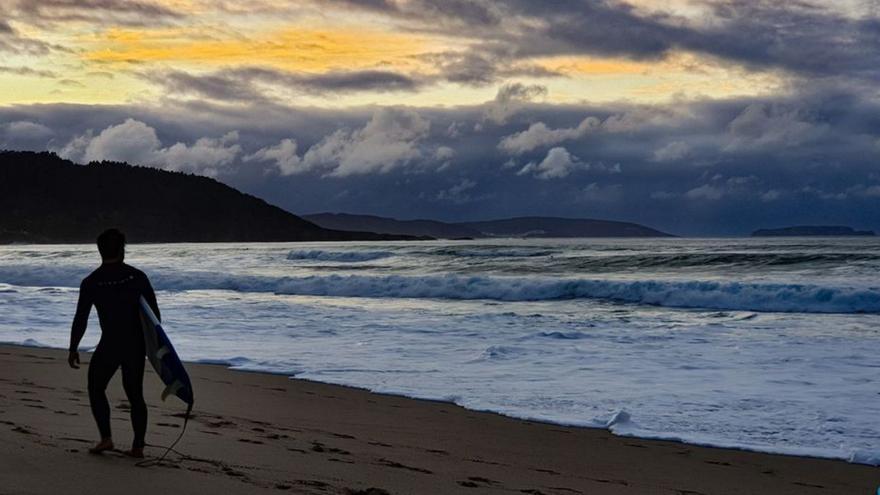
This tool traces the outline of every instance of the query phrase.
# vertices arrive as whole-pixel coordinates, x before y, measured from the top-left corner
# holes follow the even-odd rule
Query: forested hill
[[[45,243],[93,242],[97,234],[110,226],[124,230],[130,242],[325,241],[413,239],[407,236],[344,231],[325,229],[251,195],[242,193],[211,178],[111,162],[78,165],[51,153],[0,151],[0,242]]]

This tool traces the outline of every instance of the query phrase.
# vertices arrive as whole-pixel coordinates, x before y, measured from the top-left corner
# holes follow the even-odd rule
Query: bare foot
[[[113,442],[111,438],[104,438],[100,442],[93,447],[89,449],[89,453],[94,454],[100,454],[105,451],[113,450],[114,446]]]
[[[143,448],[133,448],[131,449],[126,451],[123,453],[127,456],[135,458],[144,458],[144,455]]]

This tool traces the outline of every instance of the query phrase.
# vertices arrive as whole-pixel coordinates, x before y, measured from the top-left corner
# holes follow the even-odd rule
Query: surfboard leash
[[[164,453],[159,458],[151,459],[146,459],[135,464],[138,467],[148,467],[161,464],[170,452],[174,452],[182,458],[179,460],[185,460],[190,457],[179,452],[174,449],[184,435],[190,418],[193,405],[189,403],[184,417],[184,421],[181,432],[171,445],[167,447],[145,443],[146,446],[162,448],[166,449]]]

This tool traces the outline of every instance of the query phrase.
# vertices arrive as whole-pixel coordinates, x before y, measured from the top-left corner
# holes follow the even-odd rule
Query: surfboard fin
[[[176,380],[167,386],[166,386],[161,395],[162,401],[165,401],[168,396],[176,394],[177,391],[184,387],[184,385],[180,380]]]

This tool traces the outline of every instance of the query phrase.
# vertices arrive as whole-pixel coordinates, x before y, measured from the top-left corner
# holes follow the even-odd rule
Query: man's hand
[[[78,352],[74,350],[69,351],[68,362],[69,366],[74,369],[79,369],[80,358]]]

